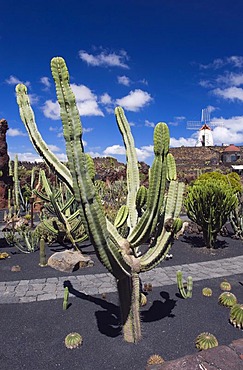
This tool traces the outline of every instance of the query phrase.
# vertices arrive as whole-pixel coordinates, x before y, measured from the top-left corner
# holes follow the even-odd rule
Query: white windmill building
[[[210,109],[208,108],[204,108],[206,109],[202,109],[201,121],[188,121],[187,124],[187,128],[193,130],[198,130],[198,137],[196,145],[197,147],[208,146],[212,146],[214,145],[212,132],[212,127],[221,126],[222,126],[222,122],[211,121],[210,116]]]

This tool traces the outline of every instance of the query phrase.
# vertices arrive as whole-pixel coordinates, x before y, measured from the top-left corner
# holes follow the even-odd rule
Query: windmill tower
[[[198,130],[198,137],[196,145],[197,147],[206,146],[213,146],[214,144],[213,142],[212,127],[221,126],[222,126],[222,122],[211,121],[210,116],[210,110],[207,108],[203,109],[202,110],[201,121],[188,121],[187,124],[187,128],[191,130]]]

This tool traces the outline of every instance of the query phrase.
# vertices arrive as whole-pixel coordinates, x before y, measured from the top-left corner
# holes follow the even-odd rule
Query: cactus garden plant
[[[64,292],[63,305],[63,310],[67,310],[68,306],[69,293],[69,289],[67,286],[64,288]]]
[[[204,241],[207,248],[214,248],[218,234],[227,221],[230,214],[235,208],[237,206],[238,200],[233,188],[229,186],[226,182],[219,179],[216,182],[214,177],[209,174],[206,178],[202,174],[188,189],[188,194],[185,200],[185,206],[187,211],[188,217],[202,228]]]
[[[224,292],[222,293],[221,293],[218,299],[219,304],[220,304],[226,307],[230,307],[234,306],[237,302],[237,298],[236,297],[233,293],[229,292]]]
[[[182,221],[178,218],[181,208],[184,189],[184,184],[177,181],[175,162],[173,156],[169,152],[169,143],[170,139],[168,126],[161,122],[157,124],[154,130],[154,159],[150,172],[149,187],[147,193],[146,208],[139,212],[136,204],[137,194],[140,187],[138,161],[133,138],[127,120],[121,107],[115,108],[115,114],[118,126],[123,137],[127,159],[127,196],[126,207],[121,212],[121,220],[116,220],[116,226],[126,219],[129,232],[126,238],[119,234],[118,229],[105,217],[100,198],[94,185],[94,176],[90,168],[92,161],[84,152],[82,140],[82,126],[74,95],[69,84],[69,74],[63,58],[57,57],[52,59],[51,66],[52,74],[55,81],[57,96],[59,103],[68,160],[68,167],[61,163],[49,149],[40,134],[35,123],[34,113],[31,108],[26,86],[18,84],[16,89],[21,118],[25,125],[33,145],[59,179],[64,182],[75,198],[82,223],[99,259],[108,270],[115,277],[120,301],[121,317],[125,341],[136,343],[141,339],[141,328],[139,311],[140,307],[140,281],[139,274],[152,269],[164,259],[172,244],[175,234],[181,229]],[[151,239],[151,241],[146,251],[141,251],[139,246]]]
[[[193,281],[191,276],[188,276],[186,286],[184,286],[183,282],[182,271],[178,270],[177,273],[177,282],[178,288],[180,293],[183,298],[191,298],[192,296]]]
[[[230,313],[230,321],[233,325],[233,326],[237,327],[241,329],[243,329],[243,304],[236,304],[231,308]]]
[[[154,354],[150,356],[147,362],[147,365],[158,365],[164,363],[164,360],[160,355]]]
[[[207,287],[204,287],[202,290],[203,297],[204,296],[208,297],[212,296],[212,289]]]
[[[216,337],[212,334],[207,332],[202,332],[204,333],[199,334],[196,339],[195,342],[195,346],[200,350],[206,350],[210,348],[217,347],[218,345],[218,341]]]
[[[65,344],[66,348],[71,349],[77,348],[82,345],[83,340],[82,336],[78,333],[77,332],[73,332],[69,334],[65,337]]]
[[[231,289],[231,284],[227,281],[226,280],[220,283],[220,289],[223,291],[230,291]]]

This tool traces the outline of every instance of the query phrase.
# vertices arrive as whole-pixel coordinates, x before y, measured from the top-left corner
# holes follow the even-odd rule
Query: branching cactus
[[[17,98],[21,117],[28,131],[30,138],[36,149],[45,161],[62,181],[68,186],[75,198],[85,230],[93,245],[98,258],[108,270],[116,278],[120,302],[122,324],[125,341],[136,343],[141,339],[140,310],[140,283],[139,274],[152,269],[164,259],[170,248],[175,234],[182,225],[182,221],[178,218],[181,208],[184,185],[176,181],[176,171],[174,158],[169,152],[169,131],[166,123],[157,123],[154,132],[154,159],[151,169],[149,187],[147,192],[146,207],[142,210],[137,208],[136,200],[140,185],[139,180],[138,164],[134,142],[130,129],[122,108],[118,106],[115,110],[116,119],[126,148],[127,162],[127,204],[128,214],[126,219],[129,227],[129,232],[126,240],[119,234],[116,227],[106,219],[101,202],[91,177],[90,160],[85,154],[82,142],[82,126],[74,95],[70,87],[68,71],[64,60],[60,57],[52,58],[51,65],[52,74],[55,81],[57,96],[59,103],[68,160],[68,168],[60,162],[57,158],[49,149],[38,131],[27,93],[27,88],[21,84],[16,86]],[[147,242],[152,235],[153,237],[146,251],[140,251],[141,244]]]

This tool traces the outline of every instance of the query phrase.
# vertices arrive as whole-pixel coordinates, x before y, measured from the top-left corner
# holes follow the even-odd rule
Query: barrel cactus
[[[138,194],[140,186],[138,162],[134,140],[131,133],[129,124],[121,107],[115,109],[116,120],[123,139],[126,150],[127,164],[127,196],[126,207],[122,208],[114,226],[106,217],[99,196],[94,185],[94,180],[89,171],[91,161],[84,152],[82,140],[82,126],[74,95],[70,87],[68,70],[64,58],[56,57],[51,60],[51,68],[56,87],[57,98],[59,103],[68,160],[68,167],[61,163],[55,155],[51,152],[39,133],[27,93],[27,88],[22,84],[17,85],[16,90],[21,119],[24,123],[35,148],[59,179],[64,182],[75,198],[82,223],[99,259],[116,280],[120,300],[121,318],[125,341],[136,343],[141,339],[141,328],[139,311],[140,307],[140,273],[151,270],[164,259],[171,247],[175,234],[182,225],[182,221],[178,218],[181,209],[184,189],[184,184],[176,181],[176,168],[174,158],[169,152],[169,145],[170,139],[168,126],[163,121],[156,125],[154,131],[154,160],[150,170],[150,178],[146,198],[146,207],[141,207],[144,203],[145,194]],[[123,222],[127,223],[129,232],[125,239],[120,233],[116,226],[121,226]],[[142,244],[149,241],[147,250],[140,249]]]
[[[65,337],[65,346],[69,349],[73,349],[78,347],[82,345],[83,340],[82,336],[78,333],[77,332],[73,332],[69,334]]]
[[[223,291],[230,291],[231,289],[231,284],[227,281],[226,280],[220,283],[220,289]]]
[[[158,365],[164,363],[164,360],[160,355],[154,354],[155,355],[151,355],[148,360],[147,363],[147,365]]]
[[[237,298],[236,297],[233,293],[229,292],[224,292],[222,293],[221,293],[218,299],[219,304],[220,304],[226,307],[230,307],[234,306],[237,302]]]
[[[231,308],[230,313],[230,321],[233,325],[233,326],[237,327],[241,329],[243,329],[243,304],[236,304]]]
[[[199,334],[196,339],[195,342],[195,346],[200,350],[206,350],[210,348],[217,347],[218,345],[218,341],[214,335],[210,333],[206,332],[202,332],[204,333]]]
[[[204,287],[202,290],[203,297],[204,296],[208,297],[212,296],[212,289],[207,287]]]

